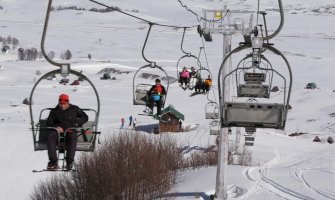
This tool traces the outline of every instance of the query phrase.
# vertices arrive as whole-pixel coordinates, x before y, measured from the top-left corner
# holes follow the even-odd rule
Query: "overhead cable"
[[[198,27],[198,25],[186,26],[179,26],[164,24],[162,24],[150,21],[146,19],[133,15],[118,9],[116,9],[112,7],[102,3],[95,0],[87,0],[89,1],[99,5],[103,6],[107,8],[112,9],[118,12],[128,16],[145,22],[151,24],[159,26],[174,28],[184,28],[188,29],[191,28]]]
[[[184,7],[187,11],[191,12],[194,16],[195,15],[198,21],[199,22],[203,21],[201,20],[206,21],[210,23],[220,21],[224,18],[224,16],[219,19],[214,20],[210,20],[200,16],[194,11],[188,7],[186,7],[188,6],[181,1],[182,0],[177,0],[183,8]]]

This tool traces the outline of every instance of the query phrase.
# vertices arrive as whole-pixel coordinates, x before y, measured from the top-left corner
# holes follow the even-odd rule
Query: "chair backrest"
[[[47,119],[40,119],[37,128],[37,136],[38,140],[34,142],[34,150],[36,151],[47,150],[47,146],[48,136],[50,132],[50,130],[45,127],[47,127],[46,125]]]
[[[137,89],[136,88],[135,93],[134,105],[147,105],[148,99],[148,90],[141,89]]]
[[[48,139],[48,135],[50,131],[51,130],[46,129],[46,127],[47,119],[40,119],[39,122],[39,129],[38,142],[45,143],[46,143]]]
[[[268,85],[256,84],[240,84],[237,91],[238,97],[246,97],[263,98],[269,98],[270,96],[270,92],[269,87]]]
[[[285,123],[285,117],[284,112],[285,108],[283,104],[268,104],[252,103],[230,102],[226,102],[224,106],[224,122],[225,126],[230,127],[253,127],[268,128],[283,129],[285,126],[284,121]]]

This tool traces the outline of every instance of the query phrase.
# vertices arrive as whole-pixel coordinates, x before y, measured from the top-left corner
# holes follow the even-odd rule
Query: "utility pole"
[[[226,170],[228,163],[228,128],[221,128],[220,130],[219,139],[218,156],[217,175],[216,184],[215,195],[216,199],[221,200],[226,200],[227,198],[227,193],[226,189],[227,189],[225,178]],[[229,31],[225,31],[227,32],[223,32],[223,61],[227,55],[231,50],[231,39],[232,33]],[[229,65],[231,64],[225,64],[222,76],[224,76],[230,72]],[[229,98],[229,84],[223,84],[226,86],[224,88],[225,98]],[[231,81],[228,78],[226,81],[228,83]],[[225,99],[226,102],[229,99]]]
[[[212,22],[208,24],[208,22],[204,20],[202,29],[204,37],[206,41],[211,42],[212,40],[212,34],[223,34],[223,59],[224,61],[231,50],[232,36],[237,33],[243,33],[244,29],[243,19],[239,25],[235,20],[233,24],[226,24],[227,26],[222,25],[224,14],[228,12],[227,6],[224,6],[223,10],[213,10],[203,9],[203,18],[207,18],[207,15],[213,14],[215,19],[216,13],[221,12],[222,21],[221,22],[221,26],[215,26],[216,22]],[[228,162],[228,135],[229,131],[228,128],[222,128],[222,124],[218,138],[219,142],[218,147],[218,157],[217,172],[216,181],[215,194],[211,196],[211,199],[224,200],[228,199],[227,198],[226,183],[225,178],[226,170]],[[224,90],[223,88],[224,96],[224,101],[228,101],[229,96],[229,86],[230,81],[229,76],[224,84]],[[222,73],[219,77],[225,77],[231,70],[231,62],[224,65]],[[249,12],[229,11],[230,14],[225,15],[225,17],[230,17],[231,13],[241,14],[239,13],[251,13]],[[230,22],[229,18],[228,20],[226,21]]]

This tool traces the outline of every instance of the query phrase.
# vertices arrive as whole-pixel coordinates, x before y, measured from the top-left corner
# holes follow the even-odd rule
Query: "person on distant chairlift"
[[[212,85],[212,80],[209,74],[208,77],[208,78],[204,80],[204,92],[206,92],[207,93],[210,89]]]
[[[190,76],[189,72],[185,66],[182,71],[180,73],[180,83],[183,89],[186,90],[187,84],[188,86]],[[183,85],[184,83],[184,87]]]
[[[191,67],[191,72],[189,72],[189,77],[191,78],[196,76],[196,72],[194,67]]]
[[[197,72],[196,72],[194,67],[191,67],[191,72],[189,74],[190,79],[189,82],[189,89],[193,90],[193,88],[194,88],[196,84],[196,80]]]
[[[203,82],[200,74],[197,74],[196,77],[195,94],[196,92],[197,94],[200,93],[203,88]]]
[[[69,103],[69,96],[65,94],[61,94],[59,97],[58,105],[51,110],[46,123],[47,127],[55,127],[50,132],[48,136],[47,147],[48,145],[48,154],[49,160],[47,168],[49,170],[58,170],[58,159],[56,151],[59,139],[59,136],[64,136],[64,133],[66,133],[65,139],[66,153],[66,169],[72,169],[74,160],[77,143],[77,132],[73,128],[81,127],[85,123],[88,121],[88,115],[77,106]]]
[[[149,105],[148,105],[150,109],[151,114],[153,114],[153,108],[155,103],[156,103],[157,109],[157,115],[160,115],[161,113],[161,107],[163,102],[162,101],[164,95],[166,95],[166,91],[165,88],[161,83],[160,79],[156,79],[155,81],[155,85],[152,86],[149,91]]]

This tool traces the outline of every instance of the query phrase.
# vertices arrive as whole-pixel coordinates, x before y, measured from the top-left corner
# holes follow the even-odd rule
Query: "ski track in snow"
[[[305,169],[301,169],[296,172],[298,172],[297,174],[305,185],[309,188],[316,193],[325,197],[332,200],[335,200],[335,193],[332,194],[320,189],[315,188],[305,179],[304,174],[305,173],[307,172],[305,171],[311,171],[306,169]],[[335,176],[335,174],[334,173],[322,170],[319,171],[325,172],[332,176]]]
[[[288,176],[299,184],[300,188],[303,187],[308,189],[308,192],[299,192],[292,189],[287,186],[281,184],[275,179],[270,177],[268,173],[271,169],[272,164],[279,162],[280,156],[279,152],[276,149],[275,152],[276,156],[269,162],[259,167],[250,167],[244,171],[244,177],[247,179],[255,182],[255,186],[249,189],[247,193],[237,199],[247,199],[251,197],[259,192],[263,189],[283,199],[291,200],[295,200],[299,199],[304,200],[335,200],[335,192],[326,191],[313,187],[311,182],[310,184],[303,174],[312,171],[320,171],[326,173],[330,176],[334,176],[335,178],[335,173],[320,169],[311,169],[301,168],[308,166],[308,160],[312,157],[316,159],[326,156],[333,152],[326,152],[320,155],[316,153],[308,158],[296,161],[294,161],[284,168],[286,168],[288,172]],[[314,193],[313,197],[310,196],[310,193]]]

